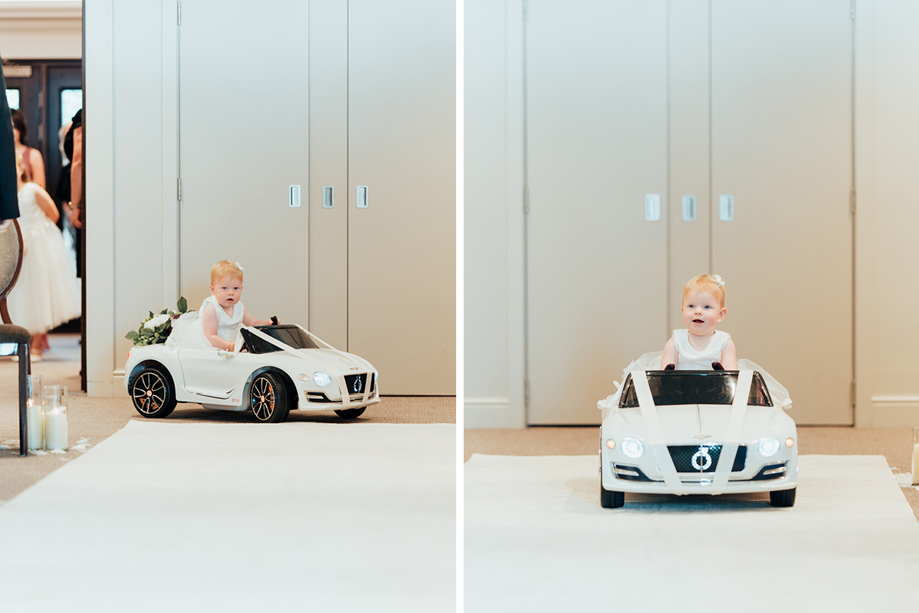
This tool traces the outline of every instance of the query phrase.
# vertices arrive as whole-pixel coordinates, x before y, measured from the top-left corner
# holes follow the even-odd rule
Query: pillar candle
[[[59,411],[45,413],[45,447],[50,450],[54,450],[58,449],[67,450],[68,434],[68,430],[67,415],[66,411]]]
[[[42,448],[43,433],[42,426],[41,406],[33,403],[31,399],[27,403],[27,426],[28,430],[27,439],[27,449],[32,450]]]

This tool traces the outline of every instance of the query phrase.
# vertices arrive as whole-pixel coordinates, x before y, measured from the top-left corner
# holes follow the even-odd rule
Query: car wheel
[[[130,383],[130,391],[135,408],[143,416],[149,418],[160,418],[168,416],[176,407],[176,398],[173,383],[170,376],[157,367],[147,367],[136,375]]]
[[[287,390],[279,376],[272,372],[265,372],[255,377],[249,388],[249,406],[256,420],[261,422],[272,423],[283,422],[288,416],[290,409]]]
[[[346,419],[355,419],[359,417],[363,414],[367,407],[363,407],[361,408],[353,409],[349,409],[335,410],[335,413],[339,416]]]
[[[771,491],[769,492],[770,496],[770,505],[777,507],[791,507],[794,505],[796,496],[796,488],[792,488],[787,490]]]
[[[620,508],[624,506],[624,492],[612,491],[606,490],[601,487],[600,493],[601,505],[604,508]]]

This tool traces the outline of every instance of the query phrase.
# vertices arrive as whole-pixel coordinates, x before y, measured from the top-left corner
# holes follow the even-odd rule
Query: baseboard
[[[470,398],[466,396],[464,404],[464,429],[513,429],[526,427],[525,415],[523,409],[513,410],[507,397],[489,398]]]
[[[871,400],[872,412],[872,426],[886,428],[919,426],[919,396],[907,396],[873,396]]]

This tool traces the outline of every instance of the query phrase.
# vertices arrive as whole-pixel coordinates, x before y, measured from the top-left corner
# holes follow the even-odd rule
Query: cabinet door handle
[[[361,209],[365,209],[369,207],[368,186],[364,185],[358,185],[357,188],[357,193],[356,204],[357,208]]]
[[[301,185],[289,185],[289,208],[300,208],[301,204]]]
[[[660,194],[646,194],[645,199],[645,217],[647,221],[655,222],[660,220],[661,215],[660,198]]]
[[[693,222],[697,220],[696,205],[696,197],[692,195],[684,195],[682,198],[682,217],[684,222]]]
[[[721,195],[719,198],[719,217],[721,221],[729,222],[734,220],[734,199],[733,195]]]
[[[324,186],[323,191],[322,208],[328,208],[330,209],[334,207],[334,190],[333,186]]]

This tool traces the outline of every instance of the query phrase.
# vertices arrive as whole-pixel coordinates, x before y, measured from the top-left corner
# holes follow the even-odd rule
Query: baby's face
[[[690,291],[685,297],[682,307],[682,311],[684,324],[692,335],[705,336],[711,334],[715,331],[717,324],[723,320],[726,314],[726,310],[708,291]]]
[[[233,277],[224,277],[216,280],[215,284],[211,285],[210,289],[219,304],[225,308],[230,308],[239,302],[243,288],[241,280]]]

